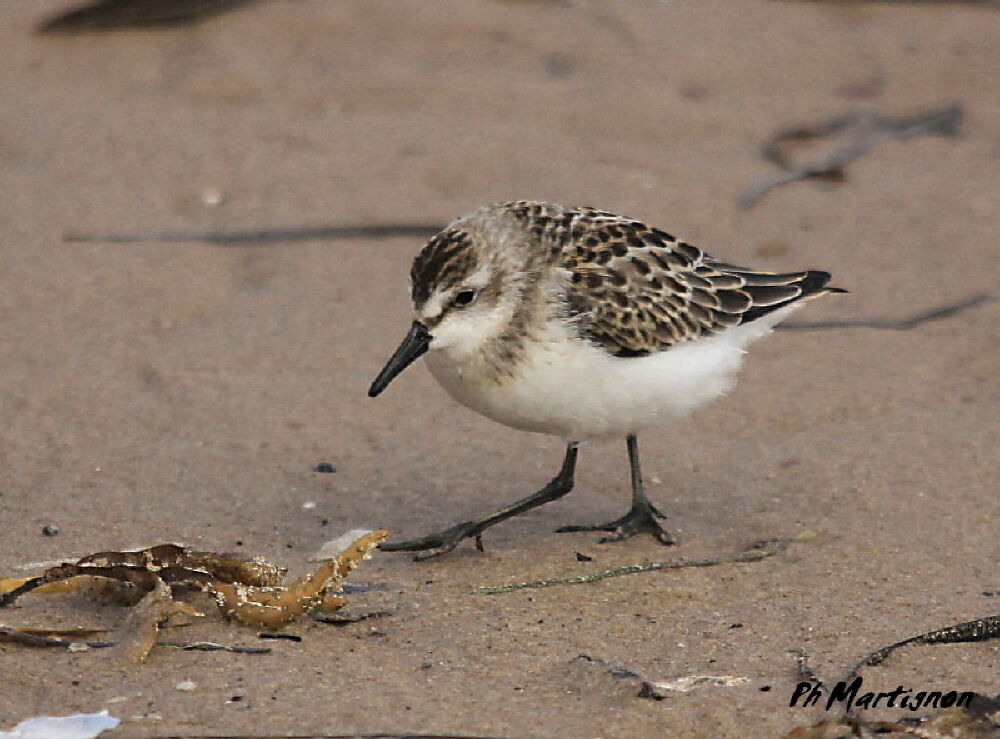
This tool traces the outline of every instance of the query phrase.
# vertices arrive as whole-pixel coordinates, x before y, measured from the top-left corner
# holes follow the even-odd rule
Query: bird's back
[[[566,299],[582,335],[619,357],[647,355],[752,322],[782,307],[840,289],[826,287],[830,273],[812,270],[784,273],[755,270],[725,263],[662,230],[632,219],[586,207],[567,211],[574,214],[560,252],[561,265],[571,274]]]

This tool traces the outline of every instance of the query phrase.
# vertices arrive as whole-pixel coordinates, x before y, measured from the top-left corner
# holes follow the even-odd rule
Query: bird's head
[[[538,271],[535,261],[537,236],[525,230],[522,224],[501,206],[490,206],[458,220],[429,240],[414,260],[410,275],[414,320],[408,333],[368,390],[371,397],[380,394],[396,376],[427,351],[446,353],[458,363],[482,350],[485,345],[501,336],[509,327],[525,288]]]

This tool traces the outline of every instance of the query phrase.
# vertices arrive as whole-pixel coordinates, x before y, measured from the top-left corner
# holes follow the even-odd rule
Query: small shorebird
[[[449,552],[463,539],[474,537],[479,548],[485,528],[567,494],[572,489],[579,442],[616,437],[626,439],[631,472],[632,506],[625,515],[606,524],[564,527],[558,531],[610,531],[602,543],[648,532],[664,545],[675,542],[656,520],[665,516],[645,497],[636,434],[647,427],[674,422],[732,388],[747,345],[762,337],[806,300],[842,289],[825,286],[831,275],[822,271],[767,273],[725,263],[661,230],[632,219],[588,207],[568,208],[544,202],[514,201],[485,207],[457,220],[433,237],[415,258],[410,275],[415,317],[409,332],[370,387],[369,396],[378,396],[398,374],[424,353],[433,376],[454,399],[493,420],[516,429],[559,436],[568,443],[560,472],[541,490],[495,512],[412,541],[382,544],[386,551],[419,551],[418,560]]]

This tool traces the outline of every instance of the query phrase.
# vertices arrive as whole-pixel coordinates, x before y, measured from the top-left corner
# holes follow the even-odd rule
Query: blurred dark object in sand
[[[41,34],[65,34],[133,29],[150,29],[172,27],[195,23],[215,15],[253,3],[257,0],[98,0],[98,1],[60,13],[41,23],[37,30]]]
[[[349,239],[384,239],[402,237],[429,238],[445,227],[441,224],[397,224],[374,223],[370,224],[285,227],[230,231],[169,231],[144,233],[90,234],[72,230],[63,235],[64,241],[74,243],[201,242],[213,245],[229,246]]]

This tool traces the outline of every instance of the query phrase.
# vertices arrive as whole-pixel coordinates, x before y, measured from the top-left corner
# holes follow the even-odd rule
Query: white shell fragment
[[[45,716],[31,718],[21,722],[10,731],[0,731],[0,739],[92,739],[105,731],[116,728],[121,723],[119,719],[112,717],[105,710],[98,713],[88,714],[79,714],[61,717]]]
[[[746,677],[701,675],[703,676],[687,676],[661,682],[651,682],[650,684],[655,690],[670,691],[686,693],[691,691],[695,688],[704,685],[731,687],[749,682],[751,680]]]
[[[364,536],[373,532],[374,530],[362,528],[355,528],[347,531],[334,539],[330,540],[323,544],[319,550],[308,559],[312,562],[320,562],[336,558],[357,540]]]

